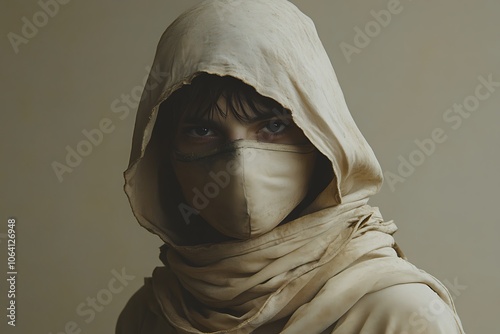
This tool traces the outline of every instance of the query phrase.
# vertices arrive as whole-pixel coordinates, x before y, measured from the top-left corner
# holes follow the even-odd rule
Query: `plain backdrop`
[[[0,267],[6,276],[6,243],[7,219],[14,216],[17,221],[17,325],[14,329],[6,323],[7,283],[2,279],[0,297],[1,333],[112,333],[119,313],[127,301],[160,262],[158,257],[161,240],[140,227],[133,216],[123,191],[122,173],[127,165],[135,114],[133,97],[126,105],[125,96],[140,93],[160,35],[180,13],[199,1],[183,0],[69,1],[49,8],[53,16],[40,14],[44,1],[3,1],[0,13],[1,46],[1,110]],[[361,130],[373,148],[386,174],[401,177],[391,187],[387,181],[382,190],[370,203],[379,207],[385,218],[395,220],[399,228],[395,238],[413,263],[451,285],[458,312],[468,333],[496,333],[500,300],[499,235],[499,199],[500,87],[495,88],[475,106],[473,96],[481,78],[500,81],[500,2],[493,0],[400,1],[392,0],[353,1],[297,0],[293,2],[313,19],[334,66],[352,114]],[[58,178],[53,168],[54,162],[64,164],[68,150],[76,150],[86,133],[103,125],[107,132],[91,147],[79,146],[88,155],[72,162],[73,168]],[[459,119],[448,110],[465,101],[473,111]],[[434,131],[440,131],[447,140],[432,147],[428,140]],[[398,172],[401,162],[411,158],[418,166]],[[396,13],[383,21],[377,13],[389,7]],[[419,149],[416,140],[428,143],[427,154],[414,153]],[[123,272],[128,276],[117,282],[112,278]],[[37,22],[36,31],[22,27]],[[120,113],[114,113],[112,105],[124,107]],[[368,38],[359,37],[367,28]],[[12,34],[19,44],[13,48]],[[23,30],[27,38],[19,43]]]

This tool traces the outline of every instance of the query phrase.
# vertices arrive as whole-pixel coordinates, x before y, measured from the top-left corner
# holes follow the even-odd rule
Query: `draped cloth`
[[[347,333],[355,328],[362,333],[393,333],[388,328],[394,326],[394,333],[425,333],[412,325],[411,319],[396,319],[399,325],[389,325],[398,312],[379,319],[367,319],[367,312],[354,311],[367,296],[399,286],[424,285],[438,300],[448,318],[436,328],[454,328],[448,333],[464,333],[449,293],[438,280],[408,262],[399,250],[392,236],[397,229],[394,223],[383,219],[378,209],[367,204],[370,197],[378,192],[383,182],[382,171],[372,150],[356,126],[350,114],[332,66],[311,20],[287,0],[208,0],[200,3],[184,13],[170,25],[160,39],[153,65],[138,108],[129,167],[125,172],[125,190],[134,213],[140,224],[163,240],[161,258],[165,266],[156,268],[145,286],[147,301],[143,307],[151,307],[156,321],[163,322],[170,333]],[[162,148],[153,134],[160,104],[179,88],[190,82],[201,73],[235,77],[254,87],[261,95],[272,98],[291,111],[293,119],[319,151],[330,160],[334,177],[331,182],[301,214],[299,218],[277,227],[264,235],[247,240],[236,240],[213,243],[193,244],[181,224],[178,212],[161,206],[158,173]],[[363,323],[370,324],[371,328],[363,328]],[[400,297],[411,301],[411,295]]]

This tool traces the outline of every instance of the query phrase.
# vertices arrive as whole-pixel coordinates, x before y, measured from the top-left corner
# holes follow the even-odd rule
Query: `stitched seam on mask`
[[[248,219],[248,237],[252,236],[251,235],[251,225],[249,209],[249,201],[247,196],[246,177],[245,161],[243,161],[242,166],[243,186],[244,197],[247,201],[247,205],[246,212]],[[243,151],[239,151],[242,156],[242,160],[244,160],[247,158],[246,157]]]
[[[207,152],[197,154],[193,153],[183,154],[182,152],[175,150],[173,152],[175,159],[181,162],[189,162],[203,159],[220,154],[229,153],[244,148],[251,148],[269,151],[280,152],[290,152],[300,154],[308,154],[315,151],[317,149],[312,145],[302,145],[282,144],[264,143],[249,141],[237,141],[209,151]],[[269,146],[274,145],[274,148]]]
[[[310,144],[303,145],[283,144],[269,143],[265,143],[254,141],[242,140],[244,141],[234,142],[234,148],[252,148],[273,151],[281,151],[301,153],[310,153],[316,149],[314,145]]]

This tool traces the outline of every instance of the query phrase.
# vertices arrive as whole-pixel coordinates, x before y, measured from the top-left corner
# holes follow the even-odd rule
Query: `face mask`
[[[213,227],[227,236],[239,239],[246,239],[263,234],[275,228],[305,197],[309,188],[309,182],[315,165],[316,149],[312,144],[304,145],[289,145],[240,140],[225,147],[201,154],[185,154],[175,151],[172,157],[172,164],[183,194],[190,207],[195,210]]]

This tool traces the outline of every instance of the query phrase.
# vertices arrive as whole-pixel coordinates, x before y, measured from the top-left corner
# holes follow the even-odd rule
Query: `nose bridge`
[[[248,139],[248,130],[246,126],[245,125],[238,122],[239,123],[233,124],[232,124],[228,132],[228,137],[227,139],[231,142],[233,142],[239,140],[243,140]]]
[[[249,125],[241,121],[235,117],[232,113],[228,113],[228,114],[225,120],[226,126],[226,134],[228,142],[233,142],[238,140],[242,140],[249,139]]]
[[[224,130],[225,138],[227,142],[233,142],[238,140],[242,140],[251,139],[251,124],[242,120],[236,115],[235,115],[234,111],[240,115],[243,113],[239,106],[235,106],[236,110],[234,110],[228,107],[224,96],[219,97],[222,101],[220,106],[226,106],[225,111],[225,116],[219,120],[220,123]]]

